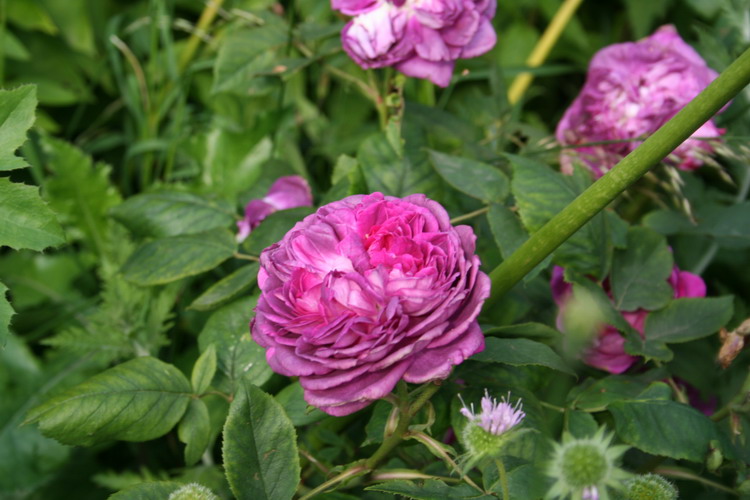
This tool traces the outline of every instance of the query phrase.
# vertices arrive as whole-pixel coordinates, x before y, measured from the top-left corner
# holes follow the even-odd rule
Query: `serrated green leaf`
[[[214,284],[193,301],[188,308],[203,311],[209,310],[217,307],[227,302],[256,284],[259,267],[259,263],[252,263],[238,269]]]
[[[26,133],[34,122],[37,103],[36,86],[32,85],[24,85],[12,90],[0,90],[0,171],[22,168],[27,166],[26,161],[15,155],[15,151],[26,141]]]
[[[217,366],[217,356],[214,344],[209,344],[207,347],[195,362],[191,376],[191,382],[193,390],[196,394],[202,394],[207,390],[216,372]]]
[[[624,250],[616,250],[614,254],[610,279],[615,309],[622,311],[634,311],[638,309],[654,310],[665,306],[673,296],[673,290],[667,281],[672,271],[673,259],[665,238],[649,229],[642,227],[633,227],[628,231],[627,246]]]
[[[140,236],[163,237],[198,233],[216,228],[229,228],[234,220],[234,212],[228,203],[189,193],[173,191],[165,192],[140,194],[129,198],[124,202],[111,210],[112,216],[124,225],[132,232]]]
[[[429,154],[433,165],[446,182],[463,193],[488,203],[493,202],[501,202],[509,195],[509,182],[507,178],[499,169],[477,161],[445,154],[430,149]]]
[[[209,318],[199,336],[199,346],[204,351],[210,343],[216,345],[218,371],[212,385],[218,389],[232,394],[239,380],[245,377],[255,385],[261,386],[270,378],[273,372],[268,365],[265,356],[265,349],[253,341],[250,334],[249,323],[254,314],[253,311],[257,301],[257,296],[241,299],[229,304],[214,312]]]
[[[489,337],[485,341],[485,350],[471,357],[474,361],[503,363],[516,366],[525,365],[533,365],[544,366],[568,374],[575,375],[574,371],[547,345],[523,338],[513,339]]]
[[[17,183],[11,183],[8,178],[0,178],[0,247],[5,246],[18,250],[25,249],[41,251],[46,248],[58,246],[65,242],[65,236],[55,214],[44,202],[39,195],[38,188]]]
[[[9,327],[11,319],[15,312],[14,311],[7,297],[8,288],[0,281],[0,349],[4,348],[9,334]]]
[[[170,481],[155,481],[151,482],[141,483],[127,488],[111,495],[108,500],[163,500],[168,499],[170,494],[183,486],[183,484]]]
[[[270,215],[262,221],[258,227],[253,230],[243,244],[243,248],[252,254],[258,255],[267,247],[281,240],[283,237],[295,224],[314,211],[313,207],[299,207],[286,210],[281,210]]]
[[[43,434],[65,444],[88,446],[113,440],[144,441],[156,438],[171,430],[182,417],[192,397],[190,383],[177,368],[152,357],[141,357],[126,362],[105,371],[67,390],[29,411],[26,424],[37,422]]]
[[[237,249],[237,244],[233,235],[225,229],[215,229],[201,233],[175,236],[153,240],[139,247],[129,258],[122,269],[125,278],[134,283],[143,286],[148,286],[168,283],[182,278],[199,274],[212,269],[231,257]]]
[[[191,399],[188,408],[178,426],[178,437],[180,441],[186,444],[184,452],[185,465],[191,466],[198,462],[209,444],[211,435],[211,427],[208,409],[205,403],[200,399]]]
[[[455,499],[470,499],[485,500],[496,499],[497,497],[483,494],[467,484],[461,484],[454,486],[450,486],[438,480],[429,480],[419,483],[403,480],[391,480],[366,487],[366,490],[388,493],[394,495],[398,495],[417,500],[443,500],[448,498]]]
[[[240,385],[235,399],[232,403],[223,433],[223,455],[227,478],[234,493],[239,500],[287,500],[293,497],[300,479],[300,467],[294,427],[282,408],[273,398],[253,385],[243,381]]]

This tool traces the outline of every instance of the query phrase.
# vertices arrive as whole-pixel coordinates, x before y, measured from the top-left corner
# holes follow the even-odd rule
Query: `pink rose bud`
[[[304,206],[312,206],[312,196],[310,187],[305,179],[299,176],[294,175],[279,178],[273,184],[264,198],[251,200],[246,206],[244,219],[237,223],[238,227],[237,240],[241,242],[269,215],[277,211]]]
[[[588,167],[599,178],[641,143],[633,139],[646,137],[662,126],[717,77],[717,73],[709,68],[697,52],[683,41],[672,25],[662,27],[650,36],[639,41],[609,45],[595,54],[589,66],[586,82],[580,93],[565,113],[556,130],[557,139],[562,145],[574,146],[580,144],[607,141],[624,141],[614,143],[579,147],[562,151],[560,160],[563,171],[571,173],[575,161]],[[668,162],[684,170],[696,169],[702,165],[704,157],[714,151],[710,143],[701,139],[718,137],[725,131],[716,127],[712,119],[702,126],[667,158]]]
[[[332,0],[332,7],[346,14],[355,16],[342,30],[342,47],[358,65],[366,69],[390,66],[409,76],[428,79],[442,87],[449,85],[456,59],[476,57],[490,50],[496,44],[496,35],[491,23],[496,9],[496,0]]]
[[[490,279],[479,270],[480,262],[475,253],[475,235],[469,226],[452,226],[444,207],[418,193],[401,199],[378,194],[356,195],[324,206],[300,222],[277,243],[262,251],[258,283],[262,292],[251,324],[252,338],[266,349],[266,357],[274,372],[299,378],[308,403],[336,416],[350,414],[389,394],[400,379],[415,384],[446,378],[453,367],[484,348],[484,339],[476,318],[490,290]]]
[[[628,370],[638,358],[627,353],[624,348],[625,339],[619,331],[612,325],[604,325],[584,354],[583,361],[590,366],[615,374],[619,374]],[[685,271],[681,271],[675,266],[672,273],[667,281],[674,291],[674,298],[688,298],[703,297],[707,294],[705,284],[700,276]],[[564,269],[558,266],[554,267],[550,284],[554,300],[559,308],[557,326],[562,332],[564,328],[562,323],[563,311],[572,293],[572,285],[563,280]],[[645,321],[650,311],[642,309],[630,312],[624,311],[620,313],[631,327],[644,336]],[[610,295],[608,283],[604,281],[605,291]]]

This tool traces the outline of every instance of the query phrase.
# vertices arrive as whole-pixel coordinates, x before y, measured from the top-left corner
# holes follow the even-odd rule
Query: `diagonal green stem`
[[[711,84],[676,115],[607,173],[579,196],[533,235],[507,259],[491,272],[492,290],[488,303],[492,303],[509,290],[539,263],[587,222],[650,169],[669,154],[745,87],[750,81],[750,48],[737,59]]]

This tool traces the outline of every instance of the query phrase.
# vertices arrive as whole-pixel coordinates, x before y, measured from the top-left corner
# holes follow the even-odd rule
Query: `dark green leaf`
[[[265,359],[265,349],[253,341],[250,334],[249,323],[254,314],[253,310],[257,301],[257,296],[244,298],[229,304],[219,309],[210,316],[199,336],[199,346],[204,351],[210,343],[215,345],[218,357],[217,361],[218,371],[212,385],[218,389],[226,392],[233,393],[237,383],[241,378],[245,377],[254,384],[259,386],[265,383],[271,376],[272,372]]]
[[[234,493],[239,500],[287,500],[293,497],[300,479],[300,467],[294,427],[282,408],[273,398],[253,385],[244,381],[240,385],[235,399],[232,403],[223,433],[223,455],[227,478]]]
[[[522,338],[513,339],[489,337],[485,341],[485,349],[470,359],[485,362],[494,362],[508,364],[516,366],[523,365],[535,365],[544,366],[568,374],[575,375],[574,371],[547,345],[537,342]]]
[[[594,417],[589,413],[577,410],[567,410],[567,431],[577,438],[583,438],[593,436],[599,428],[599,425]]]
[[[647,382],[636,378],[622,375],[611,375],[598,380],[578,392],[573,399],[573,406],[582,410],[593,412],[603,411],[612,403],[617,401],[630,399],[641,393],[647,387]]]
[[[38,422],[43,433],[66,444],[88,446],[113,440],[146,441],[160,436],[171,430],[182,417],[191,399],[191,388],[187,379],[177,368],[152,357],[140,357],[111,368],[58,395],[29,411],[26,423]]]
[[[188,408],[178,426],[178,437],[180,441],[186,444],[184,455],[186,465],[191,466],[198,462],[208,445],[211,437],[211,430],[209,413],[206,404],[200,399],[191,399]]]
[[[444,154],[430,149],[429,153],[433,165],[440,175],[452,186],[467,195],[488,202],[502,202],[507,196],[509,192],[509,182],[507,178],[499,169],[477,161]]]
[[[126,279],[141,286],[148,286],[168,283],[182,278],[199,274],[212,269],[231,257],[236,250],[237,244],[233,235],[225,229],[215,229],[201,233],[176,236],[154,240],[141,246],[132,254],[123,267],[122,271]]]
[[[258,255],[267,247],[281,240],[288,231],[292,229],[295,224],[314,211],[312,207],[299,207],[287,210],[282,210],[272,214],[263,220],[258,227],[253,230],[248,237],[242,247],[252,254]]]
[[[696,216],[699,222],[699,226],[686,232],[692,234],[703,234],[714,237],[721,246],[727,248],[750,248],[750,200],[733,205],[725,206],[710,204],[698,210]]]
[[[227,302],[252,287],[256,284],[259,267],[259,263],[252,263],[238,269],[229,275],[216,282],[190,304],[189,309],[193,309],[201,311],[209,310],[217,307]]]
[[[495,241],[504,259],[506,259],[513,253],[528,239],[528,235],[521,225],[521,220],[508,208],[500,204],[492,203],[487,218]],[[528,282],[549,266],[553,256],[548,256],[530,272],[523,279]]]
[[[504,337],[511,337],[534,338],[545,340],[556,340],[560,338],[561,333],[555,329],[540,323],[528,322],[530,323],[522,323],[511,325],[489,328],[484,330],[485,335]]]
[[[0,281],[0,349],[4,348],[9,332],[9,328],[11,319],[14,314],[14,311],[7,297],[8,288]]]
[[[365,140],[361,145],[358,151],[357,158],[360,163],[364,177],[370,192],[381,192],[386,195],[401,197],[411,194],[428,192],[433,182],[434,172],[415,155],[400,155],[393,147],[384,134],[376,134]]]
[[[627,248],[623,250],[616,250],[613,257],[611,277],[612,292],[614,297],[614,307],[621,311],[633,311],[639,309],[655,310],[665,306],[673,296],[673,290],[667,281],[672,271],[673,262],[672,255],[663,236],[643,227],[633,227],[628,231]]]
[[[320,410],[307,404],[303,397],[303,389],[298,381],[289,385],[280,391],[275,397],[278,403],[282,406],[292,422],[297,427],[307,425],[320,420],[327,415]]]
[[[169,481],[155,481],[142,483],[129,487],[110,496],[108,500],[164,500],[169,498],[169,495],[184,485],[180,483]]]
[[[229,204],[198,195],[182,192],[168,191],[166,192],[139,194],[128,199],[111,210],[112,216],[134,233],[140,236],[163,237],[197,233],[216,228],[228,228],[234,220],[234,212]]]
[[[215,347],[212,343],[206,348],[196,361],[191,376],[191,382],[193,390],[196,394],[202,394],[207,390],[216,372],[217,366],[217,356]]]
[[[37,102],[36,85],[24,85],[12,90],[0,90],[0,171],[27,167],[27,162],[13,153],[26,141],[26,133],[34,122]]]
[[[56,216],[40,197],[38,188],[17,183],[11,183],[8,178],[0,178],[0,247],[5,246],[15,249],[29,249],[37,251],[41,251],[49,247],[58,246],[65,242],[65,236]]]
[[[484,495],[468,484],[461,484],[454,486],[450,486],[438,480],[429,480],[417,482],[402,480],[392,480],[373,485],[366,488],[366,490],[382,492],[417,500],[433,500],[456,499],[477,499],[485,500],[496,499],[496,496]]]

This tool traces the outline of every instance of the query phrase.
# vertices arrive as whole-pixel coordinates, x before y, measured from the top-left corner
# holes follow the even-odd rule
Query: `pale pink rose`
[[[258,279],[261,294],[251,326],[253,339],[267,350],[265,355],[274,372],[299,377],[307,402],[332,415],[348,415],[389,394],[399,380],[417,384],[447,377],[453,367],[484,348],[484,339],[476,319],[491,286],[488,276],[479,270],[480,260],[475,254],[475,235],[469,226],[452,226],[444,207],[422,195],[411,195],[401,199],[378,194],[356,195],[324,206],[300,222],[277,243],[263,251]]]
[[[570,174],[574,161],[584,164],[598,177],[604,174],[640,144],[636,139],[645,137],[654,132],[669,120],[718,76],[690,46],[683,41],[672,25],[662,27],[650,36],[639,41],[610,45],[597,52],[590,63],[586,81],[580,93],[565,113],[556,130],[557,139],[563,145],[572,146],[580,144],[610,141],[616,142],[562,150],[560,160],[563,171]],[[711,119],[669,155],[667,162],[685,170],[695,169],[703,164],[702,157],[713,152],[711,144],[703,138],[718,138],[723,132]]]
[[[251,200],[245,207],[245,217],[237,223],[238,227],[237,241],[244,241],[250,233],[254,229],[269,215],[279,210],[284,210],[304,206],[312,206],[312,195],[310,187],[305,179],[296,175],[278,178],[273,184],[264,198]]]

